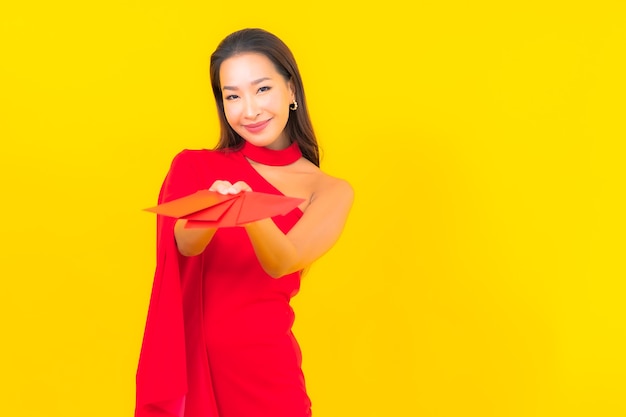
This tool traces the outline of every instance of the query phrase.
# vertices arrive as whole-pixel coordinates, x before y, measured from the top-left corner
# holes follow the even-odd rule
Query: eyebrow
[[[256,85],[264,81],[271,80],[271,78],[269,77],[264,77],[253,81],[249,84],[254,85]],[[235,86],[224,86],[223,85],[222,90],[238,90],[239,88]]]

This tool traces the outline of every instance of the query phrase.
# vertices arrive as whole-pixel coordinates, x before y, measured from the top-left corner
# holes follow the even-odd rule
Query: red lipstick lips
[[[261,131],[268,125],[271,120],[272,119],[268,119],[268,120],[261,122],[252,124],[244,125],[243,126],[245,129],[252,133],[257,133]]]

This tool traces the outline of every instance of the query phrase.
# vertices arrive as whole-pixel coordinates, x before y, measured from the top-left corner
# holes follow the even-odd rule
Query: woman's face
[[[245,53],[228,58],[220,66],[220,82],[226,119],[232,128],[247,141],[257,146],[267,147],[273,149],[282,149],[287,147],[291,141],[284,135],[284,129],[289,117],[289,106],[294,100],[292,83],[285,79],[276,69],[272,62],[265,55],[254,53]]]

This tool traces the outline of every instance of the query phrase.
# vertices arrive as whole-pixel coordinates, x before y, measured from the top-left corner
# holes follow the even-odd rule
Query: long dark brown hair
[[[225,114],[219,73],[222,63],[227,59],[235,55],[245,53],[258,53],[264,55],[273,63],[277,70],[287,81],[291,80],[295,89],[295,97],[298,104],[297,110],[291,111],[285,129],[288,138],[298,143],[304,157],[319,167],[319,148],[309,115],[302,80],[294,56],[284,42],[274,35],[262,29],[252,28],[234,32],[221,41],[217,48],[211,56],[210,63],[210,75],[213,92],[217,106],[220,125],[220,136],[219,141],[215,149],[238,149],[243,145],[244,139],[234,131],[227,121]]]

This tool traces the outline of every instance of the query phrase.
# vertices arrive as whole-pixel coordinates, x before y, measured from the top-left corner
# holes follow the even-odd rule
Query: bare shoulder
[[[354,194],[354,191],[350,183],[345,179],[332,176],[323,172],[322,171],[320,182],[322,186],[323,190],[336,195],[342,195],[346,197],[352,198]]]
[[[350,183],[345,179],[333,176],[326,173],[312,164],[309,165],[308,170],[314,180],[313,182],[314,186],[311,201],[318,199],[330,200],[331,199],[336,201],[337,203],[342,202],[351,204],[354,197],[354,190]]]

